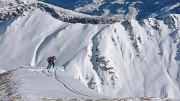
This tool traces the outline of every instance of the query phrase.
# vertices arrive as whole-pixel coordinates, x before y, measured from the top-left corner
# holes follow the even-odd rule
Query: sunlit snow
[[[137,101],[142,97],[154,98],[160,100],[170,99],[179,101],[180,97],[180,71],[179,67],[180,63],[180,15],[176,14],[170,14],[160,20],[153,18],[144,19],[143,21],[139,22],[133,19],[125,21],[117,22],[113,24],[94,24],[68,23],[55,19],[47,13],[39,9],[32,10],[29,10],[23,13],[23,16],[19,16],[7,21],[0,22],[0,70],[1,76],[6,75],[2,73],[14,69],[11,75],[11,79],[14,83],[15,91],[19,93],[22,100],[31,101],[46,98],[52,99],[67,98],[71,99],[72,98],[98,99],[105,98],[130,98],[130,101],[136,100]],[[47,58],[54,55],[58,58],[54,69],[47,70]],[[5,94],[3,90],[0,93]]]

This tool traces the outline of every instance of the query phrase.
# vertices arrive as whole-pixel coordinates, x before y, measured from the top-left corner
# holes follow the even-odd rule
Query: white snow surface
[[[95,25],[91,24],[85,24],[75,23],[77,24],[66,23],[53,18],[49,15],[38,9],[24,12],[24,16],[20,16],[8,21],[0,22],[0,71],[6,71],[18,68],[14,73],[13,80],[17,81],[18,90],[24,100],[37,100],[42,97],[55,98],[102,98],[106,97],[119,98],[124,98],[128,97],[139,98],[143,96],[180,100],[180,68],[179,70],[180,60],[179,56],[180,52],[179,40],[180,30],[180,15],[170,15],[162,20],[157,20],[153,18],[146,19],[141,22],[134,20],[124,21],[112,24],[99,24]],[[47,64],[47,58],[53,55],[57,57],[56,67],[54,71],[51,69],[49,73],[46,69]]]
[[[18,82],[18,84],[16,84],[17,90],[22,95],[21,98],[24,101],[35,101],[39,99],[39,100],[44,98],[48,99],[52,98],[55,99],[62,98],[60,99],[75,98],[92,98],[96,99],[100,98],[104,98],[106,96],[101,95],[97,92],[90,89],[86,86],[77,80],[72,77],[68,75],[64,72],[64,68],[59,66],[55,68],[57,69],[53,69],[47,70],[46,68],[42,67],[24,67],[20,69],[17,69],[13,74],[14,77],[13,80]]]

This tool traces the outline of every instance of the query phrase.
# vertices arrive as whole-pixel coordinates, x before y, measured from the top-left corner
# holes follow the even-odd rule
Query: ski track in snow
[[[74,93],[79,94],[85,96],[90,97],[90,96],[83,94],[79,92],[74,88],[70,88],[73,86],[71,86],[65,82],[62,82],[65,80],[62,80],[62,78],[56,75],[56,69],[54,72],[54,76],[57,81],[62,84],[69,90]]]
[[[84,96],[91,97],[85,94],[81,93],[78,91],[71,85],[66,82],[60,77],[56,74],[56,72],[58,69],[57,68],[52,70],[52,73],[51,71],[46,69],[47,68],[42,68],[40,69],[29,69],[29,71],[35,72],[41,75],[48,76],[49,77],[53,77],[53,79],[54,79],[58,82],[64,85],[64,87],[68,89],[70,91],[76,94],[82,95]]]

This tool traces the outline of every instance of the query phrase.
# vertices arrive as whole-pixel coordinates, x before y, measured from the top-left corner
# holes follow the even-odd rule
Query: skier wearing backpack
[[[49,58],[48,56],[47,62],[48,60],[48,64],[47,69],[50,69],[53,64],[53,69],[55,66],[56,57],[54,56],[50,56]]]
[[[48,60],[48,64],[47,69],[50,69],[53,63],[53,57],[49,56],[51,57],[48,57],[47,62]]]

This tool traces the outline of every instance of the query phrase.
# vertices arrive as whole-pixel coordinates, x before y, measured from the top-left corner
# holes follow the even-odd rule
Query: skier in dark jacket
[[[53,69],[55,66],[56,57],[54,55],[52,58]]]

